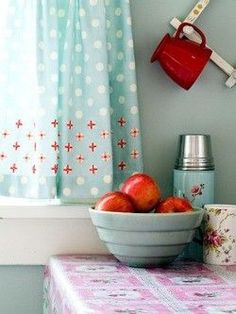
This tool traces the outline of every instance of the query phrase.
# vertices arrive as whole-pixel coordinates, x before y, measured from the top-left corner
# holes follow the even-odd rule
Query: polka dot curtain
[[[0,81],[1,85],[0,104],[0,196],[44,199],[59,198],[66,203],[84,203],[93,201],[107,191],[118,188],[122,181],[134,172],[142,170],[142,162],[135,68],[129,1],[123,0],[5,0],[1,5],[0,54]]]

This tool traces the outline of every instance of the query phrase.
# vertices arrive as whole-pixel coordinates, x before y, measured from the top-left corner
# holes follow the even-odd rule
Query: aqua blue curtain
[[[5,196],[25,198],[59,198],[64,202],[88,202],[97,198],[108,190],[117,189],[126,177],[137,171],[142,171],[142,161],[135,67],[129,1],[122,0],[5,0],[1,6],[0,54],[0,195]]]

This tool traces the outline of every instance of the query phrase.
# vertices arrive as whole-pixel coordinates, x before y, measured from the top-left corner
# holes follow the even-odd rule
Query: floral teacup
[[[236,205],[229,205],[209,204],[205,206],[205,228],[203,246],[203,259],[205,263],[219,265],[236,265]]]

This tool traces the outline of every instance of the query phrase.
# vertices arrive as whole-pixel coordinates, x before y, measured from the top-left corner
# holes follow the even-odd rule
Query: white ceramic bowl
[[[200,226],[203,216],[203,209],[196,208],[191,212],[162,214],[160,213],[127,213],[99,211],[92,208],[89,211],[93,223],[96,227],[99,237],[105,244],[110,252],[121,262],[134,267],[147,267],[156,266],[172,262],[183,250],[188,243],[192,241],[196,229]]]

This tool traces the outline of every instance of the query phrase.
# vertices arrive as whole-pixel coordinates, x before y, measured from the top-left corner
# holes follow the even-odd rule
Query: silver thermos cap
[[[213,170],[215,169],[213,155],[212,157],[211,140],[210,135],[200,134],[184,134],[179,136],[178,150],[177,157],[175,165],[175,169],[182,170]]]

